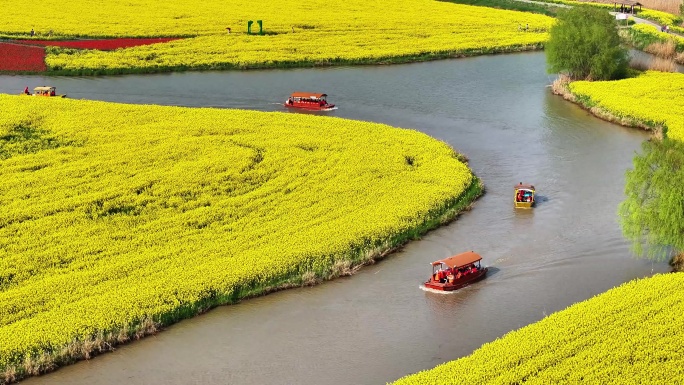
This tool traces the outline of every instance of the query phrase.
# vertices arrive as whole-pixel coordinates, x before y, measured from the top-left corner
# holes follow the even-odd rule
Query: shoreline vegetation
[[[7,113],[0,116],[0,174],[4,181],[0,191],[0,383],[9,383],[114,349],[117,345],[152,334],[169,325],[216,307],[291,287],[305,286],[352,274],[433,229],[454,220],[485,192],[481,181],[467,168],[467,159],[447,145],[424,134],[373,123],[292,114],[155,106],[141,106],[102,102],[0,95],[0,104]],[[325,128],[327,136],[314,135]]]
[[[560,76],[552,85],[552,92],[578,105],[587,110],[597,117],[623,126],[644,129],[652,132],[655,137],[661,139],[665,136],[680,141],[684,141],[684,122],[681,118],[681,112],[684,105],[684,99],[681,94],[681,90],[684,85],[684,74],[678,73],[651,71],[638,73],[633,77],[612,81],[569,81],[567,77]]]
[[[561,96],[564,99],[581,107],[596,117],[605,121],[620,125],[625,127],[636,128],[652,132],[655,137],[662,137],[663,130],[664,128],[662,124],[655,124],[649,121],[645,121],[632,117],[619,115],[599,105],[590,98],[585,96],[574,93],[570,90],[570,85],[573,81],[567,76],[561,75],[553,82],[551,88],[553,94]]]

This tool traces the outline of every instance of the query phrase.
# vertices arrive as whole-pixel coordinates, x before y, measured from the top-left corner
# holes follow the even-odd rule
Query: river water
[[[87,78],[0,76],[0,92],[17,93],[27,86],[50,84],[71,97],[135,103],[245,108],[267,111],[285,111],[281,104],[292,91],[327,92],[340,109],[322,114],[378,122],[419,130],[448,143],[469,158],[472,169],[484,182],[488,192],[456,222],[431,232],[375,265],[363,268],[358,274],[313,287],[293,289],[223,307],[175,325],[157,335],[120,347],[114,352],[24,382],[31,384],[381,384],[471,353],[474,349],[507,333],[632,279],[670,270],[664,265],[633,258],[617,224],[616,210],[623,197],[624,174],[648,134],[602,121],[549,92],[544,53],[525,53],[391,66],[234,72],[216,72]],[[481,254],[491,271],[487,279],[450,295],[422,291],[418,286],[432,272],[428,262],[470,249]],[[513,209],[513,186],[521,181],[538,187],[538,206],[532,210]]]

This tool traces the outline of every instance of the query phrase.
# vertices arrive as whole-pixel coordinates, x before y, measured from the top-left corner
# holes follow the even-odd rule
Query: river
[[[82,78],[27,76],[0,76],[0,92],[19,93],[26,86],[53,85],[71,97],[124,102],[284,111],[281,104],[292,91],[327,92],[340,109],[322,114],[413,128],[446,142],[469,158],[471,168],[484,182],[488,192],[453,224],[437,229],[380,262],[362,269],[358,274],[313,287],[293,289],[223,307],[179,323],[154,336],[118,348],[115,352],[69,366],[47,375],[24,381],[28,384],[381,384],[471,353],[474,349],[507,333],[634,278],[670,270],[667,265],[633,258],[617,224],[616,207],[623,198],[624,174],[648,134],[602,121],[549,92],[544,53],[523,53],[400,65],[233,72],[199,72],[155,75]],[[424,291],[418,286],[432,272],[428,262],[467,250],[476,250],[491,269],[487,279],[448,296]],[[535,184],[539,203],[532,211],[513,209],[513,186],[519,182]]]

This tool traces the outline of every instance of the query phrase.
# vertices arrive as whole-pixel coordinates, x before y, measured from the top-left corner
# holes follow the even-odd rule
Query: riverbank
[[[538,383],[598,383],[605,384],[622,383],[637,384],[642,383],[665,384],[678,383],[684,380],[682,365],[684,357],[680,347],[684,333],[678,326],[684,322],[684,301],[679,293],[684,280],[684,273],[672,273],[632,281],[551,315],[536,323],[524,327],[483,346],[468,356],[397,380],[393,385],[434,384],[505,384],[531,382]]]
[[[684,107],[684,98],[681,94],[681,90],[684,85],[684,74],[647,71],[635,77],[616,81],[591,82],[585,81],[577,81],[568,83],[566,79],[561,78],[554,83],[553,92],[583,107],[599,118],[625,126],[640,128],[652,131],[657,136],[661,137],[665,134],[670,138],[680,141],[684,140],[684,122],[680,113]]]
[[[0,96],[0,104],[7,113],[1,117],[0,168],[4,182],[0,194],[0,253],[0,375],[6,383],[113,349],[118,344],[152,334],[166,326],[218,306],[293,286],[308,285],[352,273],[441,224],[451,221],[484,191],[482,185],[452,148],[421,133],[378,124],[296,114],[128,105],[63,99]]]

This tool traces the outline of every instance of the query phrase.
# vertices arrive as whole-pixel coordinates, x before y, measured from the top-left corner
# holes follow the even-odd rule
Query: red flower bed
[[[7,43],[0,43],[0,71],[28,71],[37,72],[46,71],[47,69],[45,62],[45,48],[41,47],[29,46]]]
[[[181,38],[143,38],[139,39],[135,38],[121,38],[119,39],[83,40],[62,41],[46,40],[17,40],[18,43],[42,46],[55,46],[82,49],[111,50],[158,43],[163,43],[179,39]]]

